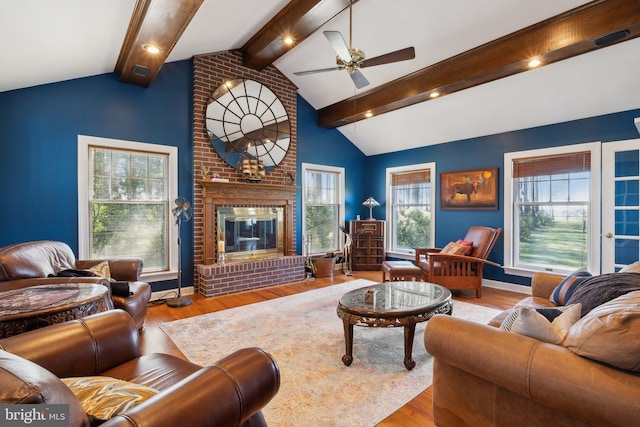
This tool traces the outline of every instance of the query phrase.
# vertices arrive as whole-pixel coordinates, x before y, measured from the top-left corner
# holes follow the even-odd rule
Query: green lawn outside
[[[520,242],[520,264],[524,264],[540,266],[552,266],[560,268],[575,269],[587,266],[587,232],[582,221],[572,221],[556,220],[547,225],[534,229],[529,240],[525,242]]]

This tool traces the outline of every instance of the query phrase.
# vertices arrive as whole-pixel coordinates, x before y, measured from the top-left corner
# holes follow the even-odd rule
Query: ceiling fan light
[[[432,98],[436,98],[440,96],[440,92],[436,91],[432,91],[431,93],[430,91],[429,97]]]
[[[368,110],[365,114],[365,117],[368,118],[372,117],[373,116],[373,112],[369,111]]]

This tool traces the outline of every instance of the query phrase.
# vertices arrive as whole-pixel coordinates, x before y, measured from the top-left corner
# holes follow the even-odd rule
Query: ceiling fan
[[[409,47],[368,59],[367,60],[364,52],[352,47],[352,12],[353,0],[351,0],[349,7],[349,45],[346,44],[340,32],[336,31],[324,31],[323,33],[337,54],[336,59],[337,66],[328,68],[297,72],[292,74],[300,76],[331,71],[346,69],[355,85],[359,89],[368,86],[369,82],[359,69],[362,68],[387,64],[416,58],[414,47]]]

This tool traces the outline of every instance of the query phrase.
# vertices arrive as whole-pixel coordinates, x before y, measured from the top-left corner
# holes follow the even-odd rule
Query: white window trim
[[[169,146],[138,142],[82,135],[78,135],[78,219],[79,259],[86,259],[90,256],[89,209],[89,190],[88,186],[89,164],[89,147],[102,147],[112,149],[134,150],[168,155],[169,189],[168,187],[169,201],[177,199],[178,167],[178,148]],[[168,238],[169,242],[169,271],[143,273],[141,277],[144,281],[151,282],[177,279],[178,271],[178,227],[173,224],[172,217],[169,216]]]
[[[594,274],[599,274],[600,270],[601,196],[601,142],[586,143],[514,152],[504,154],[504,225],[503,229],[504,243],[504,270],[507,274],[531,277],[539,270],[526,269],[514,266],[513,243],[513,191],[512,187],[513,179],[513,160],[520,158],[559,155],[582,151],[591,151],[590,195],[589,236],[588,270]],[[569,273],[566,271],[545,269],[544,271],[563,273]]]
[[[340,201],[339,206],[339,213],[338,224],[345,224],[345,168],[332,166],[307,163],[302,163],[301,166],[302,180],[301,178],[302,188],[301,201],[302,207],[301,211],[302,221],[301,225],[302,233],[302,252],[303,256],[309,256],[306,252],[307,248],[303,237],[306,235],[306,217],[305,210],[306,205],[305,200],[304,189],[306,189],[306,171],[316,171],[338,173],[339,179],[338,197]],[[344,251],[344,239],[339,237],[339,250]]]
[[[386,247],[391,249],[392,243],[392,234],[391,232],[393,225],[391,220],[392,216],[392,209],[391,180],[394,173],[406,172],[424,169],[430,169],[431,186],[432,185],[430,202],[432,211],[431,212],[430,231],[431,241],[429,246],[433,248],[435,240],[435,217],[436,189],[435,185],[436,179],[436,162],[429,162],[427,163],[416,164],[410,165],[386,168],[386,219]],[[415,259],[415,250],[408,251],[410,252],[386,251],[387,255],[395,258],[411,260]]]

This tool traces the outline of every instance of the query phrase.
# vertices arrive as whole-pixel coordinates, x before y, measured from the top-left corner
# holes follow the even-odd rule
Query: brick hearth
[[[242,291],[303,280],[305,275],[304,264],[304,257],[296,255],[269,259],[245,261],[222,264],[198,265],[198,292],[206,297],[212,297]]]

